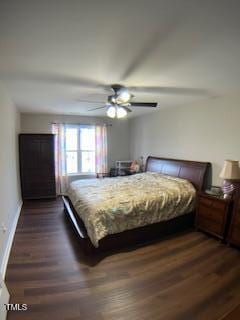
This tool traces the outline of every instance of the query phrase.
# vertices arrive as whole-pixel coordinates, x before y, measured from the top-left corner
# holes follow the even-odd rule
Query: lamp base
[[[228,199],[232,197],[234,192],[235,192],[235,191],[239,186],[239,181],[231,180],[223,180],[223,182],[221,188],[224,195],[224,199]]]

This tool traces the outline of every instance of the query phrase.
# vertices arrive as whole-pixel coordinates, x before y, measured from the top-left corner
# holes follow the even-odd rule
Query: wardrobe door
[[[29,199],[48,198],[56,196],[55,173],[54,162],[54,135],[50,134],[21,134],[19,139],[20,161],[21,185],[22,191],[22,195],[23,199]]]

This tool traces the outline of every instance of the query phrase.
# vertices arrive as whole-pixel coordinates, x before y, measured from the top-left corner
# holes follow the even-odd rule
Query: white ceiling
[[[136,101],[158,102],[160,108],[190,103],[194,101],[232,93],[240,89],[240,2],[231,0],[130,0],[126,1],[102,0],[40,0],[0,0],[0,76],[17,106],[22,112],[31,112],[73,114],[100,116],[105,114],[105,110],[87,111],[92,108],[102,106],[97,101],[104,102],[111,91],[103,88],[101,84],[121,83],[128,86],[162,87],[166,90],[158,90],[148,93],[132,90]],[[150,109],[134,108],[133,116],[148,112]],[[77,99],[96,101],[96,103],[81,102]]]

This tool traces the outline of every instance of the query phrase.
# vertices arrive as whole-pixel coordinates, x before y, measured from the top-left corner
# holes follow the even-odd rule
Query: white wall
[[[10,233],[21,205],[20,189],[19,184],[18,155],[18,134],[20,130],[20,117],[2,85],[0,83],[0,226],[3,222],[7,229],[7,232],[0,231],[0,266],[2,266],[4,256],[6,252],[11,234]]]
[[[157,112],[131,119],[132,120],[112,120],[108,118],[102,118],[71,116],[28,114],[21,114],[21,122],[22,132],[29,133],[44,133],[51,132],[51,122],[87,123],[91,124],[98,123],[112,123],[113,127],[108,127],[109,157],[108,162],[111,167],[115,160],[121,159],[125,160],[139,158],[142,154],[145,158],[150,155],[204,161],[208,161],[212,163],[213,167],[213,184],[220,185],[221,181],[218,177],[220,171],[224,160],[228,158],[240,160],[240,132],[239,128],[240,114],[240,95],[233,95],[203,101],[190,105],[161,109]]]
[[[104,124],[102,123],[113,124],[107,127],[108,137],[108,162],[109,168],[113,166],[116,160],[129,160],[129,121],[125,119],[113,120],[108,118],[75,116],[60,115],[44,114],[27,114],[21,113],[21,133],[51,133],[51,124],[54,122],[72,123],[93,124]]]
[[[130,158],[137,158],[142,155],[146,158],[149,154],[150,155],[211,162],[213,166],[213,184],[220,185],[221,181],[218,176],[222,167],[224,159],[235,159],[240,160],[240,95],[234,95],[202,101],[188,106],[173,107],[160,110],[158,112],[135,118],[130,121]]]

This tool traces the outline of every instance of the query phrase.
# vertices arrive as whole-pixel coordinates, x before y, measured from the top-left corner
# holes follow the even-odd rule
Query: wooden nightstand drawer
[[[210,208],[205,206],[200,202],[199,206],[198,207],[198,215],[214,221],[218,223],[223,223],[225,216],[225,211],[219,210],[218,210],[214,207],[213,206],[211,207]]]
[[[211,208],[213,207],[220,211],[224,212],[226,208],[227,203],[223,201],[218,199],[219,198],[211,199],[203,197],[200,197],[199,204],[206,207]]]
[[[201,229],[210,233],[224,240],[226,234],[229,217],[231,206],[231,200],[227,200],[220,197],[217,197],[203,193],[200,193],[199,196],[196,213],[196,217],[195,224],[197,228]]]
[[[220,213],[220,211],[224,212],[226,208],[227,204],[225,202],[219,201],[214,201],[212,205],[213,207],[214,208],[218,210]]]
[[[200,197],[199,202],[200,204],[205,206],[208,207],[212,207],[213,201],[214,200],[204,197]]]
[[[204,230],[212,233],[216,235],[221,235],[223,234],[222,225],[223,224],[221,224],[202,216],[199,216],[197,219],[197,221],[198,227]]]

